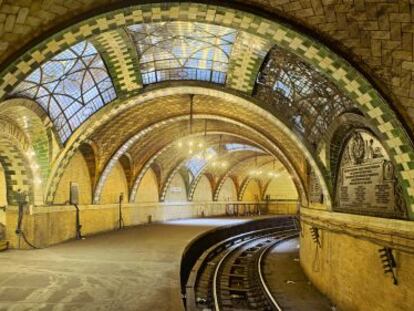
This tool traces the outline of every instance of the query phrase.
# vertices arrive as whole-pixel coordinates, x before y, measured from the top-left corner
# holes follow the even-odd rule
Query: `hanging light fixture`
[[[270,170],[267,175],[271,178],[275,178],[279,177],[280,174],[279,173],[275,168],[275,159],[273,159],[273,164],[271,172]]]
[[[262,174],[262,170],[259,169],[258,164],[258,157],[256,153],[255,158],[255,168],[249,172],[251,176],[260,176]]]
[[[204,148],[204,144],[203,140],[198,140],[193,137],[193,110],[194,98],[194,94],[190,94],[189,111],[188,135],[188,138],[183,137],[177,142],[177,146],[180,148],[186,148],[189,155],[192,155],[197,153],[203,149]]]
[[[211,164],[213,168],[218,169],[222,169],[226,168],[228,164],[227,161],[221,159],[223,156],[224,155],[222,151],[221,152],[222,142],[222,135],[220,135],[217,149],[217,153],[215,157],[216,159],[213,160]]]

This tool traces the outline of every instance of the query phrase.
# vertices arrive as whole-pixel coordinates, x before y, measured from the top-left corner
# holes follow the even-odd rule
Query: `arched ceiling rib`
[[[116,150],[120,147],[127,137],[130,137],[138,131],[151,124],[155,124],[158,120],[181,115],[188,116],[190,99],[189,95],[172,95],[149,101],[143,104],[135,106],[111,119],[94,132],[91,138],[100,148],[102,151],[100,155],[100,167],[102,168]],[[303,165],[303,155],[294,145],[289,137],[276,128],[268,125],[263,119],[255,114],[254,111],[250,111],[238,108],[236,111],[232,104],[218,99],[212,96],[202,96],[196,95],[194,98],[194,115],[209,114],[217,115],[234,119],[251,126],[267,136],[278,142],[279,146],[300,166]],[[160,145],[163,145],[162,140],[174,139],[181,136],[173,136],[179,133],[181,134],[186,132],[188,127],[187,121],[183,120],[181,127],[175,123],[170,126],[177,128],[171,134],[159,132]],[[159,141],[148,137],[136,142],[135,147],[132,146],[130,152],[134,159],[139,152],[141,143],[146,142],[154,142],[154,145]],[[245,134],[249,132],[234,125],[226,124],[224,129],[231,128],[231,132]],[[214,129],[219,130],[223,125],[223,121],[215,125],[215,121],[208,121],[208,129]],[[194,123],[195,129],[199,132],[203,132],[204,128],[204,121]],[[258,138],[254,136],[246,136],[253,140]],[[158,111],[164,111],[161,116]]]

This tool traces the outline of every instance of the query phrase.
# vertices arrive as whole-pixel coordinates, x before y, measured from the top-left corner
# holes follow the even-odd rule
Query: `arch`
[[[289,175],[281,173],[277,178],[273,178],[269,180],[263,192],[263,198],[269,195],[271,199],[284,200],[298,200],[298,193],[296,188]]]
[[[258,180],[254,178],[248,177],[242,184],[240,190],[240,192],[238,196],[240,201],[257,201],[261,200],[262,196],[262,190],[260,184]]]
[[[26,199],[29,203],[38,205],[43,203],[42,186],[42,181],[36,157],[29,140],[19,127],[15,125],[12,121],[4,119],[0,121],[0,162],[5,172],[7,188],[7,198],[8,204],[16,205],[19,194],[21,192],[27,195]]]
[[[1,118],[9,123],[17,127],[22,134],[21,137],[26,135],[24,145],[30,144],[33,149],[36,162],[40,169],[40,173],[43,187],[46,187],[50,171],[50,165],[56,155],[61,148],[55,138],[54,129],[48,117],[40,107],[34,101],[27,99],[9,99],[0,103],[0,114]],[[16,129],[15,131],[9,133],[16,133]],[[22,139],[18,139],[22,143]]]
[[[118,203],[119,201],[120,194],[123,193],[124,197],[127,198],[129,194],[127,178],[126,178],[124,170],[121,163],[118,160],[109,174],[107,179],[106,179],[102,189],[102,199],[101,204],[111,204]]]
[[[91,182],[91,189],[93,189],[96,181],[97,167],[97,151],[98,153],[97,147],[93,142],[89,141],[83,143],[79,146],[79,150],[87,164],[89,175]]]
[[[78,184],[79,188],[79,204],[92,204],[92,185],[89,168],[88,161],[84,157],[82,153],[78,150],[71,159],[66,169],[63,173],[62,177],[58,186],[57,194],[54,199],[53,204],[68,204],[70,197],[70,183],[73,182]]]
[[[7,185],[5,172],[0,162],[0,241],[5,240],[6,232],[6,211],[5,209],[8,203],[7,200]]]
[[[160,201],[171,202],[183,202],[187,201],[187,191],[185,182],[181,174],[177,173],[172,176],[171,181],[165,191],[164,195],[162,199],[160,197]]]
[[[390,106],[372,86],[369,81],[342,58],[316,41],[279,22],[231,8],[219,6],[210,6],[198,3],[154,3],[134,6],[108,12],[104,16],[94,17],[82,21],[81,27],[69,27],[41,43],[20,58],[13,62],[3,71],[0,94],[1,98],[18,83],[29,71],[44,62],[47,56],[53,55],[71,45],[106,31],[135,23],[172,20],[196,22],[201,19],[208,23],[219,25],[224,23],[229,27],[244,30],[300,56],[305,61],[311,64],[324,74],[355,102],[367,118],[376,125],[387,138],[384,144],[398,170],[399,183],[404,186],[404,196],[410,207],[410,214],[414,211],[414,175],[411,168],[414,163],[414,150],[407,133]],[[322,180],[322,176],[317,172],[318,178]],[[330,206],[330,197],[326,205]],[[323,191],[329,193],[328,188]]]
[[[141,170],[137,175],[133,184],[131,195],[133,196],[134,193],[146,171],[156,159],[170,148],[176,144],[175,140],[163,147],[150,158],[143,166]],[[189,191],[189,196],[188,200],[191,201],[194,190],[197,186],[198,180],[207,168],[207,166],[204,166],[195,177],[195,179],[191,180]],[[250,142],[254,145],[256,145],[256,143],[245,137],[233,133],[221,131],[208,131],[208,135],[217,134],[226,135],[234,137],[241,138]],[[189,138],[192,137],[204,136],[204,132],[198,132],[188,136]],[[264,149],[268,152],[270,152],[265,147]],[[215,182],[211,181],[212,185]],[[259,148],[263,148],[262,146]],[[184,162],[188,160],[186,159]],[[188,173],[191,174],[191,172]]]
[[[62,144],[66,141],[73,132],[77,128],[92,114],[100,108],[116,98],[115,90],[99,52],[95,48],[91,42],[85,40],[71,45],[43,63],[27,75],[13,90],[10,95],[14,97],[20,97],[33,99],[42,107],[52,121]]]
[[[215,200],[218,201],[236,201],[238,200],[237,191],[237,186],[234,180],[230,177],[226,177],[223,181],[219,189],[218,187],[215,194]]]
[[[1,163],[0,164],[0,208],[1,206],[5,206],[8,204],[7,199],[7,189],[6,174],[4,169]],[[1,214],[1,209],[0,212]],[[0,221],[1,223],[1,219]]]
[[[127,181],[128,189],[130,189],[131,181],[132,183],[133,173],[133,165],[131,157],[128,153],[124,153],[119,159],[119,161],[124,171],[125,176]]]
[[[184,187],[180,186],[178,186],[185,189],[186,196],[186,200],[188,200],[187,191],[187,185],[185,181],[185,179],[180,173],[180,171],[185,162],[186,161],[181,161],[181,163],[180,164],[175,166],[171,171],[167,173],[167,177],[163,185],[159,185],[161,186],[160,195],[160,199],[159,197],[160,202],[164,202],[166,199],[167,194],[168,194],[172,195],[170,190],[172,186],[173,182],[178,184],[177,177],[175,176],[179,175],[180,176],[180,180],[182,180]],[[184,191],[178,191],[181,193]],[[181,195],[177,195],[178,198]],[[175,197],[174,194],[173,197]]]
[[[150,202],[158,202],[159,200],[159,196],[158,189],[159,189],[157,177],[153,169],[149,168],[146,172],[141,181],[137,190],[136,195],[135,197],[130,200],[137,203]]]
[[[211,182],[205,174],[202,174],[199,180],[195,189],[192,197],[192,201],[212,201],[212,197],[213,195]]]
[[[188,119],[188,116],[178,116],[155,123],[137,133],[132,137],[128,138],[119,148],[105,166],[105,167],[100,177],[95,189],[94,199],[94,203],[98,203],[100,194],[102,190],[102,185],[104,184],[107,177],[113,166],[126,151],[141,138],[153,131],[157,130],[160,126]],[[292,174],[295,178],[295,181],[303,194],[306,194],[306,189],[299,173],[295,169],[286,155],[275,144],[262,134],[249,126],[229,118],[212,115],[197,115],[193,118],[198,119],[208,118],[215,120],[220,120],[234,124],[252,131],[257,135],[265,140],[274,148],[276,157],[280,159],[285,166]],[[176,170],[172,171],[169,175],[170,176],[166,183],[160,191],[160,200],[162,201],[165,195],[165,191],[168,187],[168,183],[176,172],[183,164],[182,162],[180,167],[179,165]],[[149,160],[144,166],[148,168],[151,163]],[[303,202],[306,202],[306,195],[302,196]],[[161,151],[157,153],[157,155],[161,154],[166,149],[161,149]],[[134,182],[132,193],[136,187]],[[266,150],[270,155],[273,151]],[[276,121],[272,117],[270,120]],[[156,160],[154,156],[152,160]],[[284,129],[288,131],[290,129]]]

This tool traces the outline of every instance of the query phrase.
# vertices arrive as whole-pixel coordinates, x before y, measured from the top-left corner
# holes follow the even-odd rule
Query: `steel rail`
[[[262,262],[264,257],[268,252],[268,251],[276,245],[284,241],[298,236],[298,234],[294,234],[283,238],[276,241],[275,242],[268,245],[262,249],[258,259],[257,266],[257,270],[259,277],[261,285],[267,297],[273,306],[277,311],[283,311],[283,310],[271,293],[263,275]]]
[[[230,255],[235,251],[239,249],[245,245],[252,242],[252,241],[267,238],[273,236],[277,233],[286,233],[293,230],[287,230],[287,232],[280,231],[278,232],[274,232],[260,236],[252,237],[252,238],[233,245],[227,249],[225,254],[221,258],[217,264],[214,271],[212,283],[212,289],[214,304],[215,311],[220,311],[221,309],[220,307],[217,282],[218,282],[219,272],[223,263],[229,255]],[[269,246],[272,246],[286,239],[298,235],[296,234],[286,237],[280,238]],[[271,297],[270,290],[269,293],[266,293],[267,297],[269,294]]]

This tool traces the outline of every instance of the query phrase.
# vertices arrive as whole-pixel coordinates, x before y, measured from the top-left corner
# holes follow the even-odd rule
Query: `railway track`
[[[273,228],[249,232],[226,240],[215,245],[206,251],[195,266],[187,284],[187,310],[213,310],[217,311],[240,310],[282,310],[270,292],[262,273],[262,262],[268,250],[282,241],[298,236],[298,231],[294,219],[285,219],[279,226]]]

